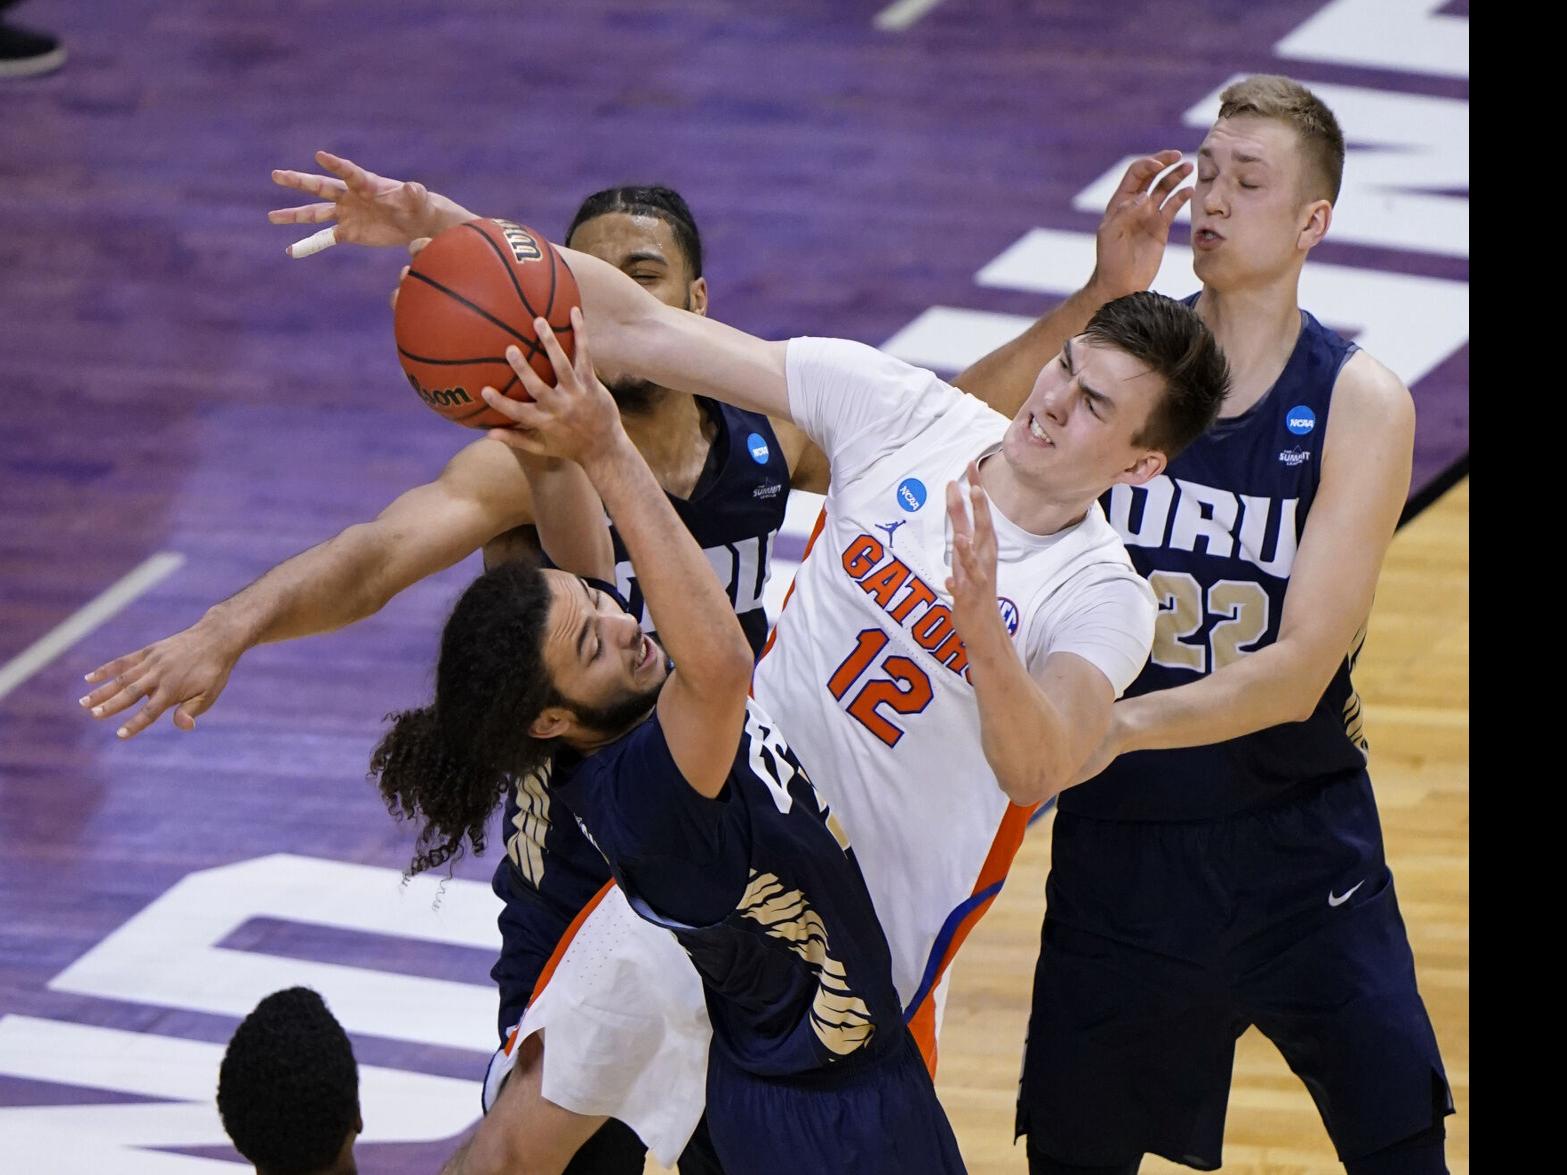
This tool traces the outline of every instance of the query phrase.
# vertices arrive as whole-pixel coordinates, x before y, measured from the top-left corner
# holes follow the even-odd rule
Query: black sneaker
[[[0,79],[24,77],[46,73],[61,67],[67,54],[57,38],[0,22]]]

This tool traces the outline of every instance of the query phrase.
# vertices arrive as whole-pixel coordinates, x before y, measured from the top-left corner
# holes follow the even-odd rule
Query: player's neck
[[[1262,399],[1277,381],[1288,362],[1300,334],[1302,322],[1298,302],[1299,270],[1268,284],[1223,290],[1205,284],[1196,308],[1199,316],[1213,333],[1228,362],[1232,385],[1220,412],[1221,419],[1240,416]]]
[[[705,463],[716,432],[693,395],[658,387],[635,408],[622,407],[622,420],[628,436],[647,462],[662,487],[668,492],[682,498],[690,496]]]
[[[1047,537],[1075,525],[1082,520],[1092,502],[1092,498],[1085,500],[1075,496],[1068,500],[1023,482],[1001,454],[997,451],[982,461],[979,468],[979,482],[996,507],[1007,520],[1029,534],[1039,537]]]

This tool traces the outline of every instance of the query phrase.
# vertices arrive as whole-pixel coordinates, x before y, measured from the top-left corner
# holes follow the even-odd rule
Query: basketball
[[[507,427],[513,422],[485,405],[479,391],[489,385],[511,398],[528,399],[520,381],[504,357],[507,346],[517,344],[542,381],[555,383],[552,366],[532,327],[535,316],[548,320],[568,357],[575,353],[569,311],[580,304],[578,287],[568,266],[542,234],[510,221],[479,219],[443,231],[413,258],[410,270],[400,284],[394,314],[394,333],[401,365],[413,389],[427,405],[450,421],[472,428]]]

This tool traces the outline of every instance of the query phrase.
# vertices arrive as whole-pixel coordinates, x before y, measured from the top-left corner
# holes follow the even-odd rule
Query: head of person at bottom
[[[1215,421],[1229,386],[1229,367],[1209,328],[1189,306],[1146,290],[1107,302],[1040,372],[1031,391],[1005,433],[1001,450],[1011,477],[1036,498],[1070,505],[1092,500],[1116,484],[1140,485],[1150,480]]]
[[[542,768],[561,745],[586,755],[624,735],[650,714],[671,668],[664,654],[608,586],[519,560],[491,569],[472,583],[456,604],[442,634],[433,704],[391,716],[392,726],[373,753],[369,770],[391,812],[422,823],[411,873],[433,868],[460,856],[467,843],[476,854],[484,852],[486,823],[514,778]]]
[[[221,1120],[237,1151],[262,1175],[357,1175],[353,1146],[363,1127],[358,1095],[358,1072],[349,1039],[318,993],[308,988],[294,987],[267,995],[241,1023],[229,1043],[220,1066],[217,1099]]]

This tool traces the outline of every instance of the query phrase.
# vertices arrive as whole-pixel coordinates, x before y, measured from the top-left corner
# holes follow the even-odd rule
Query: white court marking
[[[902,31],[911,26],[939,4],[942,0],[898,0],[878,13],[873,22],[876,28],[889,31]]]
[[[185,562],[185,555],[173,552],[161,552],[149,558],[0,668],[0,700],[62,653],[175,571]]]

